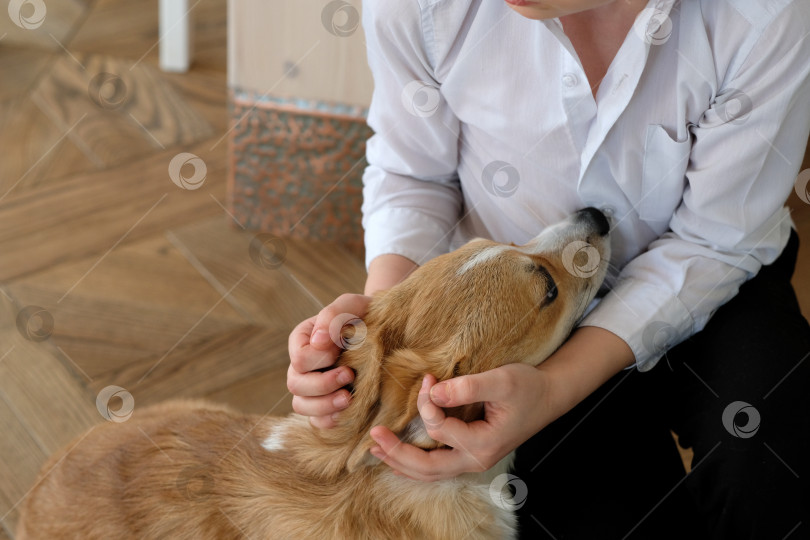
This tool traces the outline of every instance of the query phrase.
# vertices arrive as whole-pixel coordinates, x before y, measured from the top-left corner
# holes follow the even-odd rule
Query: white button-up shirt
[[[367,263],[381,254],[400,254],[420,264],[477,236],[523,244],[549,225],[585,206],[600,207],[612,216],[613,272],[606,281],[610,290],[580,324],[603,327],[627,341],[641,370],[650,369],[668,348],[703,328],[715,310],[736,295],[740,285],[781,254],[792,226],[785,204],[798,173],[810,126],[810,2],[803,0],[651,0],[624,41],[594,97],[585,72],[558,20],[536,21],[522,17],[499,0],[365,0],[363,19],[375,87],[368,120],[376,134],[368,141],[363,210]]]

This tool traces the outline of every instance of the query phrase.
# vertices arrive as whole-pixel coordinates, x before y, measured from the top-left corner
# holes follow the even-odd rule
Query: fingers
[[[297,325],[290,335],[288,342],[288,348],[292,365],[298,373],[305,373],[310,371],[327,367],[335,362],[345,344],[341,337],[341,330],[344,325],[355,319],[364,317],[367,313],[368,307],[371,297],[355,294],[344,294],[322,309],[317,316],[308,319]]]
[[[393,432],[382,426],[376,426],[371,431],[371,436],[380,446],[371,448],[371,453],[402,474],[411,478],[422,481],[434,481],[454,477],[468,470],[465,466],[468,458],[456,449],[442,449],[426,451],[406,443],[402,443]]]
[[[317,428],[324,429],[329,429],[337,425],[336,417],[336,413],[330,416],[324,416],[320,417],[312,416],[309,417],[310,424]]]
[[[421,418],[428,432],[439,429],[446,420],[446,416],[443,409],[439,407],[431,400],[430,395],[431,389],[436,383],[436,379],[431,373],[424,376],[417,400],[417,408]]]
[[[333,302],[321,310],[315,319],[310,342],[314,348],[328,350],[333,346],[337,348],[342,342],[340,333],[343,326],[351,320],[365,317],[371,297],[357,294],[343,294]]]
[[[294,411],[298,413],[309,417],[310,424],[318,428],[330,428],[336,425],[342,410],[348,407],[351,402],[351,396],[347,390],[343,389],[324,396],[310,397],[293,396],[292,405]]]
[[[299,373],[305,373],[313,370],[325,368],[334,364],[340,352],[339,347],[327,339],[332,346],[322,344],[319,348],[309,345],[315,325],[316,317],[311,317],[295,327],[288,340],[288,350],[292,368]]]
[[[430,398],[437,405],[444,407],[452,407],[480,402],[493,401],[502,401],[510,396],[514,388],[514,383],[510,376],[509,370],[505,370],[501,367],[479,374],[461,376],[441,382],[432,387],[430,391]]]
[[[454,477],[464,472],[486,470],[494,464],[490,459],[476,457],[475,452],[479,452],[482,441],[490,441],[485,431],[489,426],[485,422],[479,421],[468,424],[457,418],[447,417],[442,409],[430,400],[431,389],[436,382],[435,376],[425,375],[417,400],[417,405],[420,416],[429,436],[433,439],[452,448],[426,451],[409,444],[401,442],[396,435],[384,426],[375,426],[370,433],[379,446],[371,449],[371,454],[383,461],[401,474],[417,480],[430,481]]]
[[[334,425],[334,418],[331,417],[348,406],[351,400],[350,392],[342,387],[354,380],[354,372],[349,368],[344,366],[324,372],[297,373],[290,364],[287,376],[287,383],[288,389],[294,396],[292,402],[293,410],[299,414],[314,417],[330,417],[330,419],[322,419],[312,423],[318,427],[330,427]]]
[[[480,431],[486,427],[485,422],[477,422],[467,423],[458,418],[446,416],[445,411],[431,400],[431,390],[436,383],[436,378],[428,373],[424,378],[417,400],[417,408],[428,435],[433,439],[454,448],[468,449],[479,444],[478,438],[485,435]]]
[[[309,417],[312,425],[321,428],[330,428],[336,424],[337,414],[348,406],[351,400],[350,392],[341,388],[354,381],[354,373],[349,367],[341,367],[325,371],[316,371],[333,366],[346,343],[341,338],[341,329],[349,321],[366,315],[370,297],[359,295],[346,294],[339,297],[316,316],[308,319],[297,325],[290,335],[288,341],[290,364],[287,374],[287,388],[293,395],[293,411]]]
[[[330,416],[346,408],[350,404],[351,396],[347,390],[343,389],[323,396],[311,397],[293,396],[292,404],[294,411],[300,414],[308,416]]]
[[[354,380],[354,373],[352,369],[346,366],[343,366],[323,372],[314,371],[306,373],[298,373],[291,364],[288,368],[287,377],[287,388],[293,395],[303,397],[322,396],[329,394],[350,383]]]

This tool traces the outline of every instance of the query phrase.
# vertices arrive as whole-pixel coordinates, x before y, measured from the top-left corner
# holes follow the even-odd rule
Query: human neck
[[[561,24],[580,60],[595,98],[600,83],[634,23],[637,16],[647,4],[647,0],[630,0],[626,2],[616,2],[589,10],[560,17]]]

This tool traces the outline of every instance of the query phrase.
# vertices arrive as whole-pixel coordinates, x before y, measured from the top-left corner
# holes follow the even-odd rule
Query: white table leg
[[[189,0],[159,0],[160,66],[165,71],[184,72],[189,69],[192,53],[191,47],[192,15],[189,11]]]

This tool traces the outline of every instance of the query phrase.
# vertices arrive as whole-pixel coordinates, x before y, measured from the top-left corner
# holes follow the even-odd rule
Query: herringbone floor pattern
[[[264,265],[248,252],[255,233],[240,230],[224,209],[227,145],[225,0],[201,0],[194,5],[195,63],[189,74],[162,73],[157,66],[157,0],[131,2],[124,0],[69,0],[48,3],[45,23],[36,30],[22,30],[0,15],[0,150],[0,354],[0,540],[13,537],[20,502],[47,456],[102,418],[95,406],[97,393],[113,384],[131,393],[138,407],[175,397],[207,397],[252,413],[285,414],[291,410],[285,382],[287,362],[286,341],[292,327],[339,293],[361,290],[365,275],[361,261],[335,246],[289,241],[284,265]],[[173,183],[167,170],[172,159],[180,152],[194,153],[206,164],[206,179],[199,189],[182,190]]]

